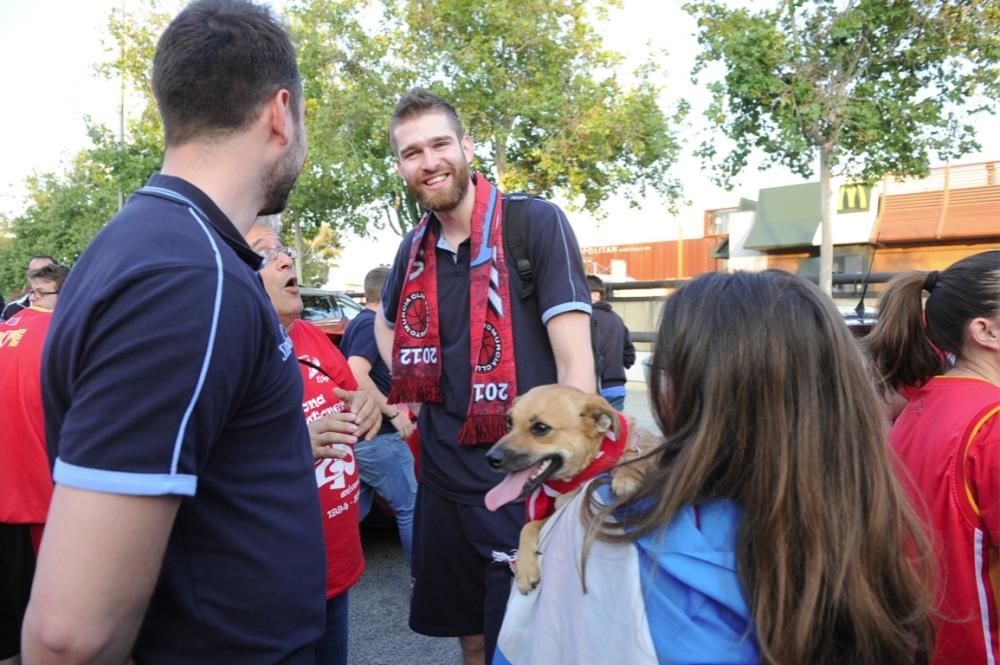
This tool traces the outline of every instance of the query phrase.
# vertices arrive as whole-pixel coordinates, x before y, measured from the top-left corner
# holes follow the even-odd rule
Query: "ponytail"
[[[996,318],[1000,312],[1000,250],[991,250],[962,259],[941,272],[909,272],[901,274],[891,280],[879,301],[877,325],[865,339],[866,347],[885,386],[896,390],[905,387],[921,385],[946,369],[944,354],[949,352],[959,358],[964,356],[967,324],[977,317]],[[922,306],[923,291],[928,293],[926,303]]]
[[[876,326],[865,339],[865,346],[882,380],[882,388],[888,387],[895,391],[905,387],[921,385],[934,376],[944,371],[944,361],[928,337],[924,319],[922,294],[926,287],[933,289],[940,276],[936,271],[928,273],[914,271],[898,275],[891,280],[879,300]]]

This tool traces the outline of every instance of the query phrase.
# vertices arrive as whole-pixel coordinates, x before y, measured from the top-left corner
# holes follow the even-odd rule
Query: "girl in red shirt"
[[[1000,596],[1000,251],[989,251],[963,259],[944,271],[902,273],[891,281],[880,300],[878,322],[866,344],[886,386],[896,391],[913,386],[908,403],[891,428],[889,439],[901,462],[901,476],[931,532],[938,558],[937,634],[931,663],[975,665],[1000,663],[998,603]],[[954,355],[955,365],[949,369],[941,352]]]

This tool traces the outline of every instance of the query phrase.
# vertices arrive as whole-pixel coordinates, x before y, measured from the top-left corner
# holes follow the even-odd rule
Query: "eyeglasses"
[[[31,289],[26,289],[25,294],[31,299],[40,299],[46,296],[59,294],[59,290],[51,291],[47,291]]]
[[[280,254],[285,254],[288,258],[293,260],[297,258],[297,253],[294,249],[281,246],[278,247],[258,250],[257,253],[269,262],[275,262]]]

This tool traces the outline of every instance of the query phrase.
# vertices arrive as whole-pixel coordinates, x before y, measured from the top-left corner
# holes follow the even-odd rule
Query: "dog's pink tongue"
[[[494,511],[507,504],[517,499],[521,494],[524,486],[531,475],[538,469],[539,463],[521,471],[507,475],[502,482],[489,491],[485,497],[485,505],[489,510]]]

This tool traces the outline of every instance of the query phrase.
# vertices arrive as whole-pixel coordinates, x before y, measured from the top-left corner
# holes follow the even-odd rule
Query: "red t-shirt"
[[[42,352],[51,317],[51,310],[31,307],[20,311],[8,320],[0,323],[0,429],[4,433],[0,439],[0,522],[11,524],[40,524],[45,522],[52,493],[51,473],[46,447],[40,383]]]
[[[997,610],[1000,581],[991,582],[990,567],[1000,571],[1000,387],[982,380],[956,377],[936,377],[914,393],[890,431],[890,441],[906,468],[902,480],[914,498],[914,504],[932,530],[934,550],[938,553],[939,594],[938,609],[943,616],[938,623],[932,660],[935,665],[1000,663]]]
[[[365,567],[359,531],[359,471],[351,446],[337,445],[348,455],[343,459],[324,459],[315,461],[315,473],[322,509],[327,559],[327,597],[332,598],[349,589],[361,576]],[[298,357],[322,368],[325,374],[300,362],[304,385],[303,410],[308,423],[328,414],[342,412],[349,407],[334,395],[333,389],[356,390],[357,384],[345,358],[321,330],[299,319],[293,323],[288,333]]]

